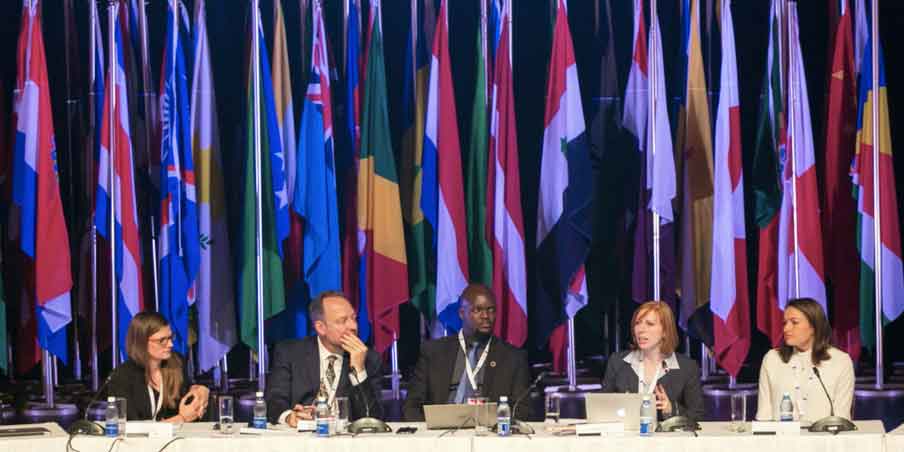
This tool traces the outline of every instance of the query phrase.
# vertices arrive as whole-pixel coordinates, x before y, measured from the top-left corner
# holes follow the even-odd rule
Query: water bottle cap
[[[114,396],[110,396],[107,398],[107,402],[110,403],[115,403],[116,399],[116,397]]]
[[[649,394],[645,394],[642,396],[642,400],[645,401],[649,401],[651,400],[651,396]]]
[[[265,394],[261,391],[257,391],[256,393],[256,397],[258,398],[262,398],[264,395]]]
[[[508,397],[506,396],[500,396],[499,402],[508,402]]]

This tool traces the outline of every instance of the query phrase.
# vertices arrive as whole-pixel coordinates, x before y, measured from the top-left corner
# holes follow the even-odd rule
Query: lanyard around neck
[[[147,385],[148,392],[151,406],[152,415],[150,419],[156,422],[157,416],[162,408],[163,401],[164,395],[164,386],[161,380],[159,395],[156,401],[153,394],[153,390],[150,384]]]
[[[475,367],[472,369],[470,360],[468,356],[469,354],[465,344],[463,332],[459,331],[458,337],[460,346],[465,358],[465,370],[469,381],[474,391],[478,390],[476,378],[486,361],[492,340],[492,337],[490,337]]]

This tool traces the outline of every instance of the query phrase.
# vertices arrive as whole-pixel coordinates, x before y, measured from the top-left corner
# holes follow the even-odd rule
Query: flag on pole
[[[495,59],[493,81],[487,178],[487,235],[492,238],[492,287],[497,299],[497,318],[495,326],[495,335],[520,348],[526,342],[528,330],[527,287],[524,222],[521,205],[520,178],[511,54],[512,44],[511,17],[511,0],[505,0],[500,15],[500,37]]]
[[[837,0],[839,10],[834,32],[834,41],[831,64],[828,76],[828,105],[826,109],[826,153],[823,180],[825,199],[822,220],[825,237],[824,246],[826,265],[826,276],[832,289],[829,295],[832,302],[832,320],[834,343],[850,354],[855,363],[859,359],[860,349],[858,279],[850,277],[850,263],[857,261],[856,228],[856,205],[852,192],[853,188],[849,175],[855,147],[857,113],[855,109],[856,84],[852,37],[852,13],[848,0]]]
[[[326,35],[322,10],[319,2],[315,2],[312,9],[313,19],[313,37],[311,62],[306,95],[303,108],[298,150],[294,208],[305,221],[303,250],[305,279],[311,299],[326,290],[341,290],[339,219],[337,200],[333,129],[332,102],[330,83],[330,74]]]
[[[761,99],[756,142],[753,159],[751,185],[754,193],[755,207],[754,218],[759,229],[757,285],[757,328],[767,336],[773,346],[779,346],[782,338],[783,313],[779,306],[777,286],[778,274],[778,235],[779,219],[778,212],[782,202],[782,188],[780,182],[779,156],[785,152],[785,126],[784,84],[782,65],[784,58],[783,40],[784,3],[779,0],[773,0],[770,7],[769,36],[765,76],[761,92]]]
[[[437,27],[434,37],[429,83],[423,150],[421,200],[421,208],[426,219],[436,232],[433,241],[436,259],[436,296],[435,311],[442,325],[449,330],[456,331],[462,326],[458,313],[458,297],[467,285],[468,272],[468,259],[465,210],[462,192],[462,173],[460,147],[449,48],[448,0],[441,0]]]
[[[810,297],[820,303],[827,313],[825,279],[815,159],[815,148],[812,135],[808,96],[802,50],[800,46],[797,10],[797,4],[792,4],[789,9],[788,25],[789,57],[793,64],[789,66],[788,125],[786,132],[786,152],[780,162],[782,166],[782,203],[779,215],[778,246],[778,306],[783,312],[788,300],[800,297]]]
[[[678,137],[678,158],[681,190],[679,224],[680,255],[679,266],[680,270],[679,291],[681,298],[679,313],[679,324],[690,334],[702,340],[707,339],[705,324],[708,311],[705,307],[710,297],[710,279],[712,275],[713,217],[713,158],[708,94],[702,54],[700,32],[700,0],[683,0],[684,17],[687,22],[685,31],[686,69],[685,103],[679,116]]]
[[[888,105],[887,82],[883,55],[880,44],[878,59],[879,93],[873,91],[872,38],[870,34],[865,45],[860,83],[856,155],[851,169],[858,208],[858,245],[860,257],[860,327],[863,344],[870,348],[875,347],[875,290],[881,290],[883,323],[894,321],[904,312],[904,274],[898,217],[896,187]],[[876,187],[879,187],[880,208],[881,274],[876,275],[875,234],[875,212],[874,199]],[[874,176],[875,161],[873,127],[872,102],[879,102],[878,109],[879,144],[878,181]]]
[[[372,7],[374,26],[369,45],[362,119],[360,157],[358,168],[358,229],[361,233],[359,240],[363,241],[361,261],[362,274],[361,294],[366,295],[367,309],[373,329],[375,350],[382,353],[387,350],[400,333],[399,316],[399,306],[409,299],[406,252],[398,183],[391,141],[385,73],[381,7],[379,2],[373,2]]]
[[[144,309],[141,252],[141,244],[139,234],[133,149],[130,131],[126,73],[123,51],[124,42],[119,20],[115,20],[113,51],[117,60],[109,62],[106,83],[105,101],[103,108],[95,215],[95,225],[99,234],[109,240],[111,199],[115,201],[116,222],[115,226],[115,270],[117,293],[117,334],[121,359],[126,358],[126,334],[132,317]],[[114,15],[124,14],[119,4],[113,4]],[[114,181],[109,180],[111,163],[113,165]],[[112,112],[110,102],[111,97],[115,102]],[[116,159],[111,162],[111,152]],[[106,252],[99,248],[98,253]]]
[[[591,235],[592,175],[577,69],[565,1],[558,0],[547,83],[542,160],[540,170],[537,228],[538,298],[535,311],[531,315],[539,347],[543,346],[556,327],[572,317],[587,304],[584,263],[589,253]]]
[[[427,263],[430,249],[427,245],[432,239],[429,223],[425,221],[424,213],[421,207],[422,189],[422,172],[426,101],[428,76],[431,61],[427,49],[427,38],[423,31],[425,11],[414,9],[409,31],[405,59],[405,76],[402,100],[403,118],[403,130],[402,157],[400,163],[400,180],[402,212],[405,224],[405,230],[411,303],[428,321],[434,319],[435,277],[435,273]],[[416,9],[418,1],[414,1],[413,5]]]
[[[675,274],[674,231],[672,201],[676,194],[675,171],[671,131],[668,116],[668,104],[664,76],[661,30],[658,23],[651,24],[649,47],[640,48],[644,28],[642,3],[635,1],[635,49],[626,97],[624,126],[636,136],[639,150],[643,153],[635,228],[633,269],[632,274],[632,295],[635,301],[643,302],[654,298],[652,267],[653,261],[653,212],[660,216],[660,299],[668,302],[675,311]],[[648,124],[649,114],[649,96],[653,89],[660,94],[655,97],[655,116],[652,124]],[[650,86],[655,80],[656,86]]]
[[[204,0],[199,0],[195,6],[194,45],[194,64],[191,101],[191,116],[192,146],[198,191],[198,214],[201,245],[200,254],[200,266],[196,283],[197,311],[199,332],[198,361],[200,371],[206,372],[216,365],[237,342],[232,262],[227,220],[225,192],[216,113],[216,101],[211,64]]]
[[[160,207],[158,244],[158,254],[160,274],[160,294],[158,310],[169,322],[172,329],[174,350],[185,356],[188,346],[188,308],[195,300],[193,286],[200,264],[200,248],[194,166],[191,148],[190,114],[186,72],[183,49],[178,31],[179,22],[177,0],[171,0],[168,5],[168,13],[160,100],[161,138]]]
[[[718,364],[731,375],[737,377],[749,350],[751,338],[749,313],[745,222],[740,113],[736,53],[731,2],[726,0],[722,4],[721,22],[722,60],[719,103],[717,112],[715,140],[714,203],[712,250],[712,269],[720,269],[711,275],[710,307],[713,314],[714,352]]]
[[[357,304],[358,324],[358,335],[365,341],[370,337],[371,331],[367,306],[366,280],[367,270],[363,243],[365,231],[359,227],[357,187],[360,169],[358,164],[361,135],[361,75],[360,34],[359,3],[353,0],[349,3],[346,27],[346,83],[345,138],[337,157],[336,168],[340,178],[339,193],[340,204],[342,208],[342,262],[343,290],[353,304]],[[377,3],[372,3],[372,13]]]
[[[466,162],[465,196],[466,202],[468,250],[470,276],[469,281],[493,287],[493,258],[488,240],[492,231],[488,222],[491,214],[488,210],[488,172],[493,170],[488,170],[488,120],[487,116],[488,102],[488,57],[485,21],[481,20],[481,25],[477,26],[476,41],[475,74],[475,88],[472,107],[470,139]],[[502,294],[494,292],[497,298]]]
[[[261,252],[263,264],[262,285],[264,318],[269,319],[286,309],[281,251],[281,245],[289,233],[288,191],[286,187],[284,158],[281,147],[279,125],[276,112],[270,68],[262,25],[259,21],[251,26],[249,32],[259,34],[258,61],[255,61],[253,49],[249,44],[249,56],[246,125],[246,149],[244,169],[244,203],[241,232],[240,289],[240,328],[242,341],[253,350],[257,350],[257,304],[256,291],[258,282],[256,272],[256,253]],[[261,164],[260,173],[262,185],[261,193],[255,193],[255,144],[254,135],[255,113],[259,114]],[[261,202],[262,221],[261,236],[263,246],[261,250],[256,250],[256,202]],[[260,79],[258,108],[254,109],[254,64],[258,64]],[[306,326],[306,313],[298,324]]]

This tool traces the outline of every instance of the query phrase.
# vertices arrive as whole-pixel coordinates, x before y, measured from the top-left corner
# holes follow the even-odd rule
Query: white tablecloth
[[[279,452],[285,451],[340,452],[525,452],[609,450],[633,450],[675,452],[679,451],[748,452],[816,452],[831,451],[884,452],[886,436],[880,421],[862,421],[857,423],[860,431],[836,435],[803,433],[799,436],[755,436],[749,433],[736,434],[729,431],[727,423],[702,423],[703,429],[696,438],[687,433],[661,433],[645,439],[629,432],[621,437],[591,437],[555,436],[544,432],[542,424],[534,424],[538,433],[530,438],[519,436],[504,438],[493,436],[474,436],[472,429],[452,433],[425,430],[422,423],[413,435],[382,434],[363,434],[356,437],[344,436],[322,439],[310,433],[298,433],[279,428],[264,435],[224,435],[212,430],[212,424],[188,424],[179,429],[176,436],[183,437],[166,447],[168,452]],[[0,452],[27,452],[66,451],[67,435],[54,424],[48,424],[53,434],[42,437],[0,439]],[[169,440],[164,439],[129,437],[117,441],[112,452],[158,452]],[[107,452],[115,440],[109,438],[78,436],[71,443],[72,448],[82,452]],[[892,435],[904,445],[904,434]],[[889,446],[888,451],[904,451]],[[394,430],[402,424],[391,424]]]
[[[886,435],[886,452],[904,452],[904,423],[900,426]]]

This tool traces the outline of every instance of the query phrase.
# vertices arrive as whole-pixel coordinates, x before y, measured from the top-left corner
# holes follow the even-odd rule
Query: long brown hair
[[[148,366],[150,360],[148,345],[150,337],[169,325],[165,318],[158,313],[145,311],[135,315],[130,323],[126,337],[126,350],[130,359],[145,369],[145,379],[150,382]],[[162,384],[165,394],[164,405],[169,408],[175,408],[180,398],[180,392],[183,381],[182,362],[178,355],[174,352],[169,359],[163,360],[160,365]]]
[[[814,330],[814,336],[811,357],[813,366],[817,366],[822,361],[831,359],[828,350],[832,344],[830,343],[832,331],[822,306],[812,298],[797,298],[789,301],[785,309],[794,308],[802,313],[806,318]],[[778,349],[781,358],[784,363],[788,362],[793,354],[794,350],[792,346],[785,344],[784,339]]]
[[[663,339],[660,351],[663,357],[668,357],[675,351],[678,345],[678,338],[676,324],[674,315],[670,307],[667,303],[660,301],[647,301],[639,306],[635,311],[632,317],[631,324],[631,335],[632,339],[631,348],[637,350],[637,340],[634,336],[634,325],[649,312],[654,312],[657,316],[662,326],[663,334]]]

